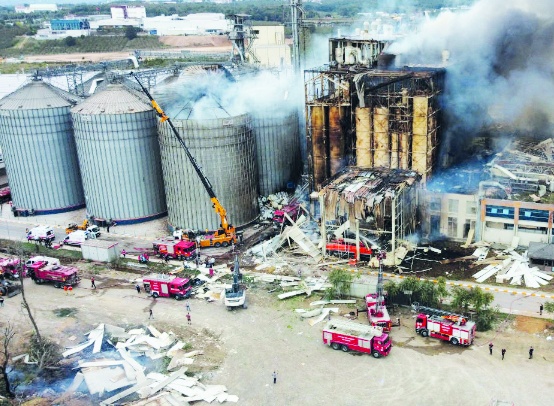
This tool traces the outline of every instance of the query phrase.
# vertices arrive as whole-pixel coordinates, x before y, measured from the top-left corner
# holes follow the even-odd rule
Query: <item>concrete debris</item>
[[[482,283],[496,274],[496,283],[504,283],[508,282],[512,285],[520,285],[524,283],[527,288],[539,288],[543,285],[546,285],[553,277],[540,271],[538,267],[530,267],[526,251],[522,256],[514,251],[508,251],[509,258],[500,259],[488,265],[478,272],[473,275],[477,282]]]
[[[489,247],[479,247],[473,252],[472,256],[477,257],[478,259],[478,261],[483,261],[487,256],[489,252]]]
[[[136,392],[142,400],[131,404],[140,405],[186,405],[193,400],[211,402],[215,400],[222,402],[238,402],[238,397],[226,393],[227,389],[224,385],[202,385],[197,378],[184,376],[187,366],[194,362],[194,357],[203,354],[203,350],[184,351],[185,342],[181,341],[176,342],[173,332],[161,332],[151,325],[143,329],[136,329],[126,332],[118,327],[101,324],[87,335],[87,341],[64,352],[64,356],[73,355],[93,345],[100,353],[105,331],[128,337],[124,342],[116,343],[117,352],[111,351],[99,354],[90,360],[79,360],[75,377],[66,393],[74,393],[86,383],[86,390],[92,395],[103,397],[107,393],[124,389],[99,404],[103,406],[111,405]],[[153,372],[145,374],[145,368],[134,356],[148,355],[152,360],[165,356],[172,358],[167,371],[174,371],[169,375]],[[26,353],[14,358],[15,360],[25,358]]]
[[[34,361],[30,361],[30,357],[28,353],[25,353],[12,358],[12,361],[15,362],[21,359],[23,359],[23,363],[31,365],[38,364],[38,362]]]
[[[319,291],[324,290],[333,286],[329,283],[327,283],[325,278],[316,278],[310,277],[300,282],[301,289],[295,290],[290,292],[286,292],[278,295],[278,299],[284,299],[302,294],[307,294],[309,297],[313,291]]]
[[[310,327],[311,326],[313,326],[319,323],[329,317],[329,313],[331,312],[336,313],[338,314],[339,310],[338,308],[323,308],[322,311],[321,315],[317,318],[313,320],[309,320]]]

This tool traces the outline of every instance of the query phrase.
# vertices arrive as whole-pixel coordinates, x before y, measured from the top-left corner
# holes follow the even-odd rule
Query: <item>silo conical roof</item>
[[[132,92],[126,87],[120,84],[115,84],[108,86],[90,97],[72,109],[72,113],[83,114],[121,114],[151,111],[152,107],[145,98]]]
[[[55,87],[40,80],[35,80],[26,84],[17,90],[1,99],[0,102],[0,109],[5,110],[18,110],[23,109],[28,110],[54,108],[67,107],[75,105],[80,99],[76,96]]]

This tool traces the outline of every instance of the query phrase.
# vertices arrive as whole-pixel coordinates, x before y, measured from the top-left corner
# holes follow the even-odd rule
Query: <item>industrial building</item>
[[[361,230],[364,235],[369,236],[376,245],[387,248],[394,255],[398,246],[398,240],[403,240],[416,232],[417,218],[417,191],[421,177],[417,172],[401,169],[348,167],[341,170],[326,183],[319,193],[320,203],[323,208],[321,216],[321,224],[325,225],[329,223],[342,224],[348,221],[351,229],[357,231],[357,239]],[[322,227],[322,239],[326,240],[326,227]]]
[[[363,35],[359,38],[333,38],[329,40],[329,65],[305,71],[305,96],[309,175],[312,189],[319,190],[324,182],[349,164],[367,168],[378,167],[408,169],[417,171],[425,182],[431,177],[436,161],[436,153],[440,138],[440,108],[439,99],[443,89],[445,70],[440,68],[404,68],[400,70],[385,69],[394,56],[383,54],[387,42],[364,39]]]

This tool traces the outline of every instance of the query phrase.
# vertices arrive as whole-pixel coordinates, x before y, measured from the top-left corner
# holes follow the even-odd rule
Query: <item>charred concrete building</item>
[[[387,43],[370,39],[344,38],[331,38],[329,42],[329,65],[305,71],[305,109],[309,175],[312,190],[319,190],[324,182],[345,167],[351,165],[366,168],[381,167],[395,169],[415,170],[421,175],[424,182],[431,176],[435,165],[440,138],[439,129],[440,109],[439,98],[443,90],[445,70],[441,68],[404,68],[400,70],[386,69],[394,57],[383,53]]]

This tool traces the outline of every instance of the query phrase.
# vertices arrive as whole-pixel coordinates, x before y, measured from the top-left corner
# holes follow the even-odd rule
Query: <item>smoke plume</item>
[[[554,54],[554,9],[550,0],[480,0],[469,9],[457,12],[445,11],[433,19],[425,20],[415,33],[397,42],[390,48],[390,52],[400,54],[403,65],[420,64],[424,65],[441,64],[442,50],[448,50],[450,55],[447,70],[447,80],[443,107],[447,117],[448,128],[445,140],[451,151],[458,150],[456,143],[465,144],[480,131],[492,126],[505,128],[507,132],[540,138],[550,136],[554,125],[554,101],[551,96],[554,92],[553,70]]]

